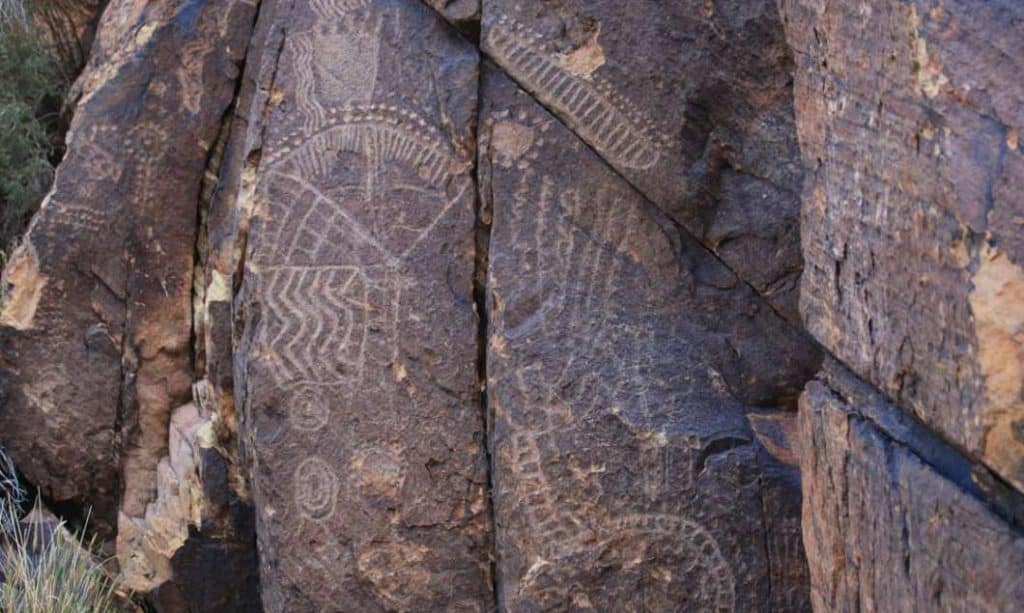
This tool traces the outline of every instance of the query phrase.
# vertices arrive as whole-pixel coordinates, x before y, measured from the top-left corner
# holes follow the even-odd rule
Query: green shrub
[[[52,182],[53,166],[59,157],[63,130],[60,119],[60,107],[68,86],[68,77],[55,52],[45,29],[37,25],[33,18],[35,5],[24,0],[0,0],[0,250],[20,233]]]

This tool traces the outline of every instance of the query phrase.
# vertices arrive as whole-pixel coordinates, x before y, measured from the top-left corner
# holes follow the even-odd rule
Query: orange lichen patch
[[[1024,425],[1024,305],[1024,271],[998,250],[987,247],[981,255],[980,266],[972,279],[974,287],[970,295],[970,303],[974,316],[979,363],[986,385],[984,406],[979,418],[986,431],[982,447],[984,460],[1019,488],[1024,490],[1024,439],[1014,432]]]
[[[35,250],[30,243],[26,243],[15,251],[9,264],[3,274],[2,283],[5,293],[0,311],[0,324],[20,330],[32,329],[35,315],[47,278],[39,273],[39,261]]]
[[[602,48],[598,41],[599,31],[596,31],[584,44],[570,52],[558,55],[557,64],[571,74],[585,79],[590,77],[595,71],[605,64],[606,59]]]
[[[774,413],[753,413],[747,415],[748,421],[758,440],[767,451],[782,463],[798,467],[801,452],[799,427],[796,413],[772,412]]]
[[[400,449],[374,448],[366,448],[355,453],[349,467],[352,474],[356,476],[361,489],[365,495],[372,497],[382,497],[396,499],[400,492],[404,481],[403,466]]]
[[[429,550],[424,546],[398,541],[392,541],[385,543],[372,543],[359,552],[357,562],[359,573],[373,585],[377,593],[386,601],[398,608],[404,609],[419,596],[429,592],[431,575],[423,566]]]
[[[912,49],[918,88],[927,98],[935,98],[949,83],[949,79],[943,72],[943,67],[940,61],[929,53],[926,40],[919,35],[920,20],[915,7],[911,7],[910,17]]]
[[[491,145],[498,154],[512,161],[517,160],[527,153],[534,141],[535,135],[532,128],[513,121],[500,121],[495,124],[491,136]]]

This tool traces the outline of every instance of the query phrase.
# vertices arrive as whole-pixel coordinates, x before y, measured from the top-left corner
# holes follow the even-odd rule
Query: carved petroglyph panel
[[[298,110],[305,116],[304,127],[309,132],[326,119],[327,113],[325,106],[372,102],[377,78],[383,20],[380,14],[369,9],[370,2],[348,1],[315,0],[310,3],[315,17],[314,27],[289,38],[293,69],[296,77],[296,99]]]
[[[483,0],[482,48],[489,57],[673,220],[681,224],[794,322],[798,322],[796,285],[801,269],[798,232],[799,194],[802,183],[793,117],[790,62],[777,8],[772,0],[719,4],[709,13],[703,0],[658,1],[582,0]]]
[[[682,604],[667,590],[672,581],[685,587],[687,591],[685,605],[688,610],[714,611],[718,613],[734,611],[735,590],[733,570],[721,552],[716,540],[703,526],[686,518],[661,514],[635,514],[616,519],[613,526],[618,532],[640,537],[636,552],[638,557],[652,556],[673,561],[676,565],[666,565],[648,571],[641,581],[642,588],[635,601],[641,611],[669,610]]]
[[[485,31],[484,48],[506,70],[541,101],[567,120],[583,139],[590,143],[614,164],[633,169],[647,169],[657,164],[662,151],[670,144],[645,114],[615,91],[614,87],[590,72],[581,74],[573,70],[553,51],[546,49],[544,38],[504,15],[491,20]]]
[[[436,610],[490,608],[485,475],[475,362],[476,321],[472,306],[472,289],[475,192],[467,154],[475,101],[477,53],[425,4],[403,0],[305,0],[272,17],[282,33],[280,63],[267,72],[268,116],[260,118],[261,149],[255,171],[241,308],[246,319],[238,370],[246,386],[242,428],[252,440],[254,492],[267,502],[259,512],[265,602],[270,610],[373,609]]]
[[[505,598],[510,608],[627,610],[743,610],[765,608],[771,579],[765,540],[757,447],[734,389],[770,375],[771,365],[736,366],[735,346],[755,354],[770,353],[780,365],[789,362],[799,347],[785,339],[790,330],[778,316],[755,315],[766,307],[716,261],[627,186],[582,143],[498,72],[487,72],[481,142],[482,189],[493,212],[489,275],[488,397],[494,413],[493,450],[497,539]],[[720,320],[746,321],[757,316],[756,322],[727,329]]]

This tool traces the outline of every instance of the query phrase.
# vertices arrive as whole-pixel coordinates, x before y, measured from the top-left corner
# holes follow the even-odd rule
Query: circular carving
[[[302,431],[318,431],[328,424],[330,417],[330,411],[325,397],[321,392],[310,387],[304,387],[299,390],[295,397],[295,401],[289,414],[289,423],[296,429]]]
[[[325,461],[316,457],[305,459],[297,468],[294,475],[294,492],[296,504],[302,513],[312,519],[320,520],[329,518],[333,514],[338,491],[337,479],[330,465]]]

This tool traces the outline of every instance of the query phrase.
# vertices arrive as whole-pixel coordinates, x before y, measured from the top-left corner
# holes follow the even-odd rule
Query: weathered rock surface
[[[982,500],[967,492],[972,486],[954,452],[947,447],[926,460],[911,447],[888,436],[874,421],[880,413],[900,411],[838,364],[831,361],[819,379],[811,383],[801,400],[802,464],[804,494],[803,533],[811,570],[813,606],[820,611],[1003,611],[1016,609],[1024,597],[1024,534],[993,513]],[[928,435],[913,435],[911,426],[902,430],[904,440]]]
[[[489,322],[487,365],[500,607],[507,610],[758,610],[807,608],[807,586],[796,522],[795,479],[784,480],[785,467],[771,461],[774,473],[745,416],[753,405],[771,405],[793,395],[818,365],[806,339],[712,255],[640,196],[568,129],[495,68],[489,68],[484,79],[480,166],[485,221],[493,215],[487,283]]]
[[[634,0],[483,0],[483,51],[675,221],[688,229],[793,322],[797,321],[797,288],[801,265],[798,230],[801,169],[792,109],[792,65],[777,9],[773,0],[684,1]]]
[[[76,85],[79,97],[66,151],[52,191],[4,273],[4,301],[0,318],[3,356],[0,443],[10,450],[30,481],[65,515],[89,514],[91,528],[112,537],[116,517],[118,558],[128,587],[145,593],[173,579],[180,550],[193,538],[205,539],[207,565],[253,563],[231,526],[245,521],[242,507],[220,528],[209,530],[226,511],[214,498],[228,496],[205,480],[216,475],[214,449],[203,440],[205,412],[192,404],[192,277],[203,176],[225,112],[232,100],[256,8],[249,1],[203,2],[169,0],[145,3],[126,0],[111,2],[103,14],[89,64]],[[201,606],[219,608],[214,593],[247,603],[245,583],[251,572],[240,572],[207,590]],[[180,602],[194,608],[197,602],[188,594]],[[231,545],[221,548],[220,539],[230,534]]]
[[[809,331],[857,374],[1024,491],[1024,242],[1022,238],[1024,159],[1018,136],[1024,128],[1024,89],[1019,76],[1024,67],[1024,4],[1011,0],[984,3],[930,0],[895,1],[867,4],[818,0],[783,0],[788,36],[797,56],[796,91],[800,139],[809,174],[804,200],[802,233],[807,267],[803,277],[802,310]]]
[[[146,4],[114,1],[105,12],[91,62],[80,81],[83,92],[68,140],[68,153],[57,174],[55,186],[4,274],[5,294],[2,313],[4,410],[0,414],[0,436],[31,480],[53,501],[92,507],[96,527],[110,529],[118,495],[120,452],[124,452],[124,512],[137,517],[154,497],[158,459],[166,453],[170,410],[190,399],[191,274],[199,188],[209,148],[218,131],[222,114],[231,100],[252,7],[244,3],[163,2]]]
[[[479,33],[479,23],[481,15],[480,0],[423,0],[456,27],[468,34]]]
[[[239,306],[245,327],[237,351],[236,391],[242,412],[239,432],[251,463],[253,496],[257,506],[263,603],[271,611],[488,610],[492,607],[484,435],[477,377],[477,320],[473,308],[475,188],[471,173],[478,76],[477,51],[420,0],[313,1],[262,3],[258,37],[265,42],[247,66],[270,107],[255,102],[252,111],[266,120],[249,124],[259,134],[239,175],[252,188],[239,190],[238,212],[253,211],[246,227],[247,247]]]

